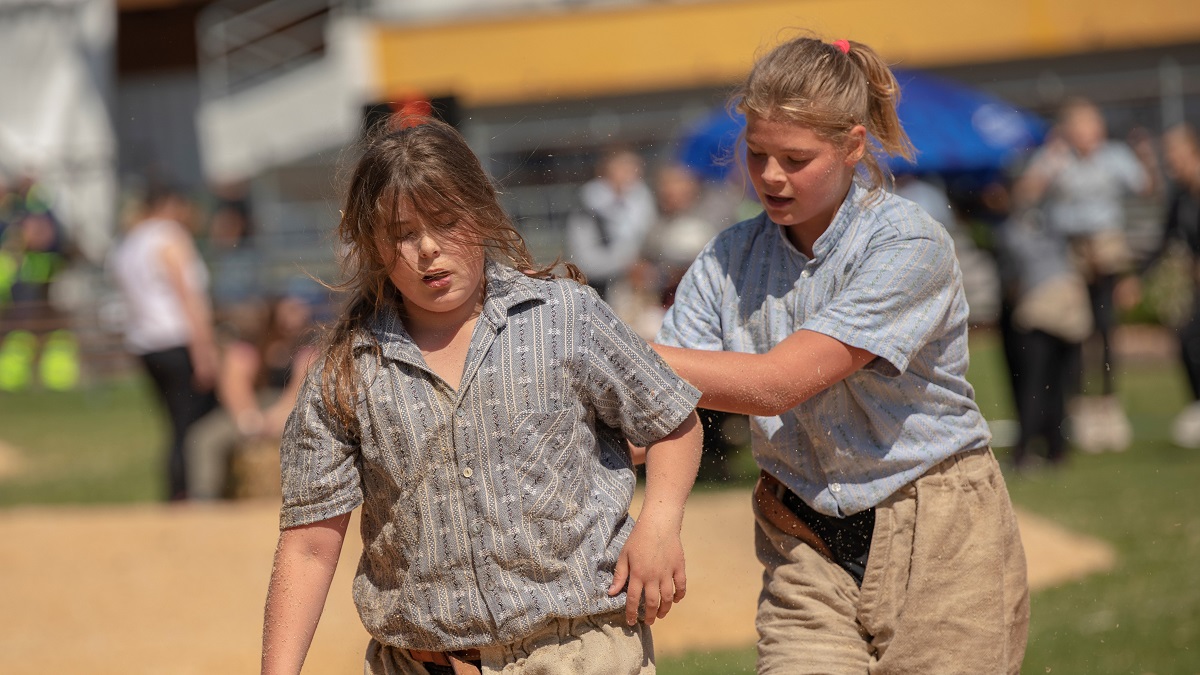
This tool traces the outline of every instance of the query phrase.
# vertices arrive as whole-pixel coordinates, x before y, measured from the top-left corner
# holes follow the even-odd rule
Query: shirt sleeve
[[[691,265],[679,283],[672,306],[667,310],[655,342],[668,346],[715,351],[721,351],[724,346],[720,308],[724,275],[715,252],[715,242],[710,242]]]
[[[610,427],[621,430],[627,439],[638,445],[647,445],[662,439],[676,429],[694,409],[701,393],[677,375],[632,328],[618,318],[609,306],[602,301],[591,288],[587,288],[583,294],[581,324],[583,343],[587,345],[589,366],[585,394],[600,421]]]
[[[347,513],[362,504],[363,498],[360,479],[359,445],[353,434],[336,420],[323,401],[319,376],[322,363],[313,364],[297,398],[297,403],[286,424],[280,450],[283,503],[280,519],[281,530],[324,520]]]
[[[916,236],[886,240],[873,245],[852,272],[852,276],[832,301],[804,323],[802,329],[822,333],[848,345],[865,350],[883,359],[884,363],[874,363],[867,367],[894,378],[905,372],[911,359],[944,323],[944,318],[956,295],[955,288],[960,285],[954,252],[947,236],[939,238]]]
[[[1109,161],[1123,188],[1129,192],[1138,193],[1145,189],[1149,179],[1142,165],[1129,147],[1122,143],[1114,143],[1110,145]]]

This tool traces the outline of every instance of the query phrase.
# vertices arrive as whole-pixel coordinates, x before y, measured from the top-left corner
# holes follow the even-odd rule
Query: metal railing
[[[197,36],[202,97],[208,101],[241,92],[321,58],[326,51],[326,30],[333,16],[357,4],[352,0],[219,0],[203,10],[197,22]]]

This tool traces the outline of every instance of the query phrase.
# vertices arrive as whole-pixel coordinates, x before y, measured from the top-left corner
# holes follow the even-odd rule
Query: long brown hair
[[[764,119],[789,121],[808,127],[825,140],[840,144],[855,125],[865,126],[871,146],[861,160],[861,171],[871,192],[884,187],[891,179],[890,171],[879,161],[878,154],[897,155],[912,160],[914,149],[897,116],[896,109],[901,89],[886,63],[866,44],[841,40],[841,46],[810,37],[798,37],[778,46],[758,60],[745,80],[733,94],[730,105],[743,114],[753,114]]]
[[[459,222],[456,228],[463,240],[484,247],[488,258],[537,278],[551,278],[558,267],[565,269],[563,276],[582,282],[584,276],[571,264],[558,262],[539,268],[498,200],[496,188],[459,132],[448,124],[432,118],[405,121],[399,130],[380,125],[362,144],[362,152],[349,181],[337,235],[343,247],[341,263],[344,281],[330,288],[350,293],[343,315],[325,331],[321,385],[324,404],[347,429],[356,429],[355,405],[358,391],[358,375],[355,363],[355,343],[362,336],[373,342],[378,356],[379,346],[366,327],[369,320],[385,303],[399,304],[399,295],[388,276],[393,260],[384,258],[376,242],[396,239],[396,212],[403,203],[429,219],[445,213]]]

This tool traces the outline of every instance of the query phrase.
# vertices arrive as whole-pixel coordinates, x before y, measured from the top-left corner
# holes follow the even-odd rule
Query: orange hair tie
[[[843,39],[835,40],[831,44],[836,47],[844,54],[848,54],[850,49],[850,45],[848,41]]]

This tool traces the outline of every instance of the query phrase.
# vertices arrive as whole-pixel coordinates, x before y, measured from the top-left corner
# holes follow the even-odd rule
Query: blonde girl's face
[[[457,220],[457,216],[447,213],[427,215],[416,212],[409,204],[402,204],[397,210],[395,223],[376,239],[382,260],[390,267],[389,278],[402,296],[408,318],[418,323],[459,318],[466,320],[477,313],[483,298],[484,250],[470,228]]]
[[[836,144],[819,136],[810,128],[791,121],[766,119],[749,112],[746,117],[747,166],[753,186],[769,218],[777,224],[790,228],[800,228],[809,232],[813,239],[827,228],[848,192],[857,163],[865,150],[865,129],[861,126],[853,127],[845,143]]]

